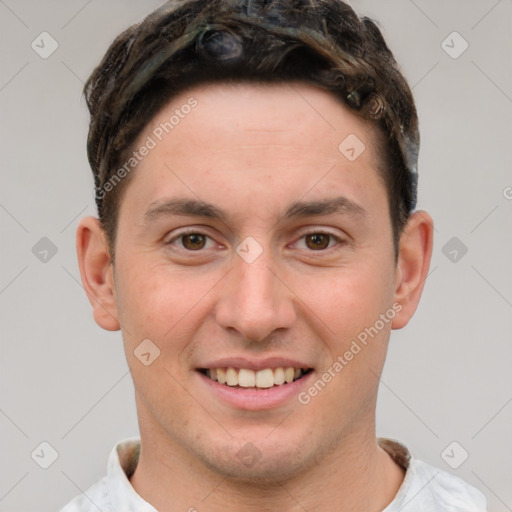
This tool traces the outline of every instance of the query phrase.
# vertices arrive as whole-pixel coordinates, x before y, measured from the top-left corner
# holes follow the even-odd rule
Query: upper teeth
[[[286,383],[290,383],[301,376],[306,371],[301,368],[288,367],[268,368],[257,371],[243,368],[239,369],[229,367],[227,368],[216,368],[206,370],[206,375],[212,379],[228,386],[238,386],[248,388],[252,387],[263,388],[268,388]]]

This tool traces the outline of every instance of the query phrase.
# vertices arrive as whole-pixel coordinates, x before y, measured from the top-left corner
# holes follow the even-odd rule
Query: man
[[[91,114],[88,153],[95,180],[99,218],[82,219],[76,236],[81,275],[98,324],[106,330],[122,330],[126,356],[134,382],[141,439],[120,442],[111,454],[107,476],[67,506],[64,511],[170,511],[337,510],[345,512],[450,511],[485,511],[484,495],[458,478],[418,461],[399,442],[375,437],[375,411],[377,392],[391,330],[405,326],[417,307],[427,274],[432,250],[432,220],[426,212],[415,212],[419,136],[413,97],[376,25],[339,1],[180,1],[168,2],[141,23],[120,34],[86,84],[86,96]]]

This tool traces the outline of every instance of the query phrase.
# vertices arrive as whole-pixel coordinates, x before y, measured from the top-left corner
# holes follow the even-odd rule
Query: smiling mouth
[[[198,369],[201,373],[212,380],[224,385],[237,388],[254,389],[266,389],[281,386],[291,383],[300,379],[312,371],[312,368],[302,368],[286,367],[268,368],[255,371],[250,369],[227,367],[229,368]]]

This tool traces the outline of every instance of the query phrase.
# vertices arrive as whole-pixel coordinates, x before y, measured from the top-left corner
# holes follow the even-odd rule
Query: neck
[[[205,467],[180,445],[173,442],[162,432],[155,436],[155,429],[146,429],[141,423],[141,452],[136,470],[131,478],[131,483],[137,493],[161,512],[190,511],[206,509],[210,512],[240,511],[249,512],[271,509],[283,512],[333,510],[352,512],[364,510],[368,512],[378,512],[384,509],[394,498],[404,478],[404,472],[377,443],[373,424],[364,432],[350,433],[326,456],[316,464],[289,478],[265,483],[244,481],[220,475]]]

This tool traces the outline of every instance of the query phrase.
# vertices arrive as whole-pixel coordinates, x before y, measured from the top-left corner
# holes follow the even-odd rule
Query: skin
[[[98,325],[107,330],[121,329],[135,391],[142,445],[139,463],[130,481],[137,492],[160,511],[189,510],[305,510],[379,511],[392,501],[403,479],[403,472],[375,442],[375,408],[379,381],[391,331],[405,326],[417,307],[428,270],[432,247],[432,220],[426,212],[413,213],[403,233],[397,259],[394,250],[386,190],[378,172],[373,127],[353,115],[333,95],[307,84],[280,85],[220,84],[196,87],[173,99],[143,131],[134,147],[139,147],[159,124],[193,96],[199,105],[141,161],[128,184],[120,205],[115,263],[111,262],[105,237],[95,217],[82,219],[76,236],[81,275]],[[303,392],[346,352],[358,335],[396,304],[401,311],[305,406],[295,396],[276,407],[248,410],[228,404],[210,389],[196,369],[215,358],[240,356],[250,361],[273,356],[292,358],[313,368]],[[198,199],[225,211],[225,219],[170,213],[145,217],[145,212],[171,198]],[[323,201],[343,197],[360,208],[289,218],[283,215],[296,201]],[[349,134],[356,134],[367,149],[352,163],[337,148]],[[246,263],[235,250],[247,236],[253,237],[264,251],[253,263]],[[134,351],[143,339],[151,339],[161,354],[147,367],[135,357]],[[188,250],[190,238],[179,238],[187,230],[209,236],[205,249]],[[260,459],[247,466],[236,455],[248,442],[255,446]],[[311,248],[311,233],[328,233],[326,249]]]

